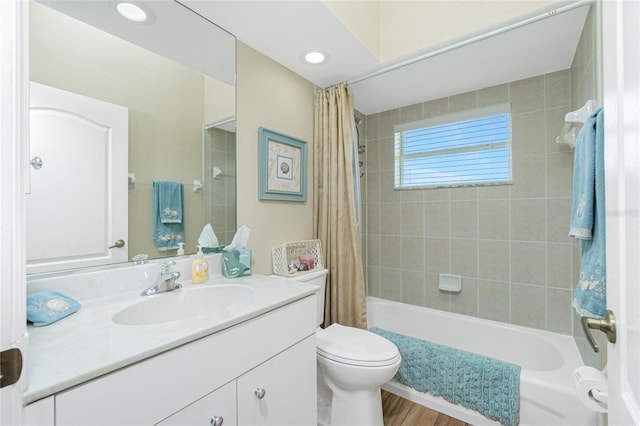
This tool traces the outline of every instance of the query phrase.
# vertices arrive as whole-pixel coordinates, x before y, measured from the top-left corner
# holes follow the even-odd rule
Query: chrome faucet
[[[169,260],[160,263],[161,270],[155,283],[141,292],[142,296],[154,295],[159,293],[172,291],[181,288],[181,284],[174,282],[182,275],[177,271],[170,271],[171,267],[175,265],[175,261]]]

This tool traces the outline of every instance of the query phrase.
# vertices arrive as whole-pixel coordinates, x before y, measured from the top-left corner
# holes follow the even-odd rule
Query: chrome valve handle
[[[165,260],[160,263],[161,271],[160,273],[163,275],[167,273],[171,268],[172,267],[176,264],[175,261],[171,260]]]

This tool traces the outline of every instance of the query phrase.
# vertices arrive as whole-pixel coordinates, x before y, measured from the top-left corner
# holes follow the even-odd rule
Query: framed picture
[[[259,200],[306,201],[307,197],[306,191],[307,175],[307,142],[260,127],[259,132]]]

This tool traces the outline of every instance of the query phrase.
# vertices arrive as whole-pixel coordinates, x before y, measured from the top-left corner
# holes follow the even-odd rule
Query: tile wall
[[[587,100],[592,99],[598,100],[602,104],[602,92],[600,75],[602,75],[599,42],[597,35],[600,21],[601,3],[597,2],[591,8],[586,20],[582,35],[576,50],[571,69],[571,95],[572,111],[581,108]],[[585,363],[597,368],[603,368],[606,364],[606,349],[597,354],[590,347],[582,330],[579,317],[573,313],[573,332],[579,349]],[[573,282],[577,283],[579,275],[580,261],[580,249],[579,242],[575,241],[573,253],[574,259]],[[604,334],[599,332],[593,332],[594,337],[599,341],[600,348],[606,348],[607,342]]]
[[[209,128],[204,133],[204,175],[205,179],[204,192],[204,223],[210,223],[221,245],[230,243],[237,229],[236,224],[236,133],[216,128]],[[220,168],[221,174],[213,178],[213,166]]]
[[[568,69],[553,73],[367,116],[363,122],[365,151],[361,158],[364,162],[363,199],[365,217],[364,236],[366,278],[368,295],[489,319],[568,334],[572,334],[572,318],[571,302],[574,267],[574,246],[568,235],[572,173],[572,151],[554,142],[562,127],[564,114],[572,110],[572,71]],[[394,191],[393,125],[467,109],[509,102],[512,106],[513,158],[513,184],[502,186]],[[450,293],[438,290],[438,277],[441,273],[461,275],[463,290],[459,293]]]

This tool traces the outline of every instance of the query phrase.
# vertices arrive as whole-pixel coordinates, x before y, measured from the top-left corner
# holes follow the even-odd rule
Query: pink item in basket
[[[314,255],[310,254],[307,254],[299,256],[299,262],[302,264],[306,264],[308,269],[308,270],[312,270],[315,266],[315,259]]]

